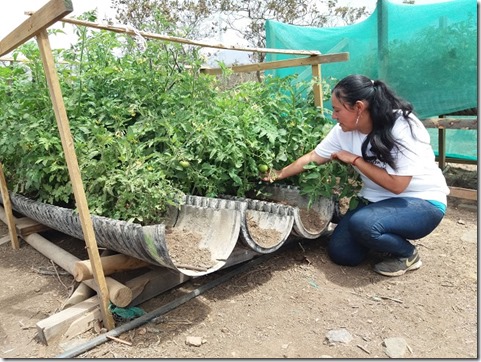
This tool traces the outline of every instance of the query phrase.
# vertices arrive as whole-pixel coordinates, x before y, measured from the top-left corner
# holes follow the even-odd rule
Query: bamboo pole
[[[123,33],[135,36],[141,36],[147,38],[175,42],[209,48],[226,49],[232,50],[253,52],[286,54],[303,55],[320,55],[320,52],[316,50],[300,50],[286,49],[264,48],[260,48],[244,47],[227,45],[220,43],[213,43],[197,41],[179,37],[169,36],[153,33],[141,31],[138,30],[126,25],[105,25],[73,18],[64,18],[59,20],[65,23],[67,23],[99,29],[112,31],[118,33]]]
[[[43,64],[45,71],[50,94],[61,139],[67,165],[79,215],[89,257],[91,261],[94,275],[94,279],[98,286],[98,295],[100,299],[100,303],[101,311],[105,328],[112,330],[115,326],[112,315],[108,308],[109,302],[109,293],[100,261],[100,257],[94,231],[81,176],[68,119],[56,70],[53,56],[48,37],[47,29],[43,29],[37,33],[36,39],[39,46]]]

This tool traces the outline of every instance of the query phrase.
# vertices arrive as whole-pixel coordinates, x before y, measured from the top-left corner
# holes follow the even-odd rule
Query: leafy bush
[[[78,27],[79,42],[68,49],[56,51],[57,67],[89,206],[92,213],[118,219],[138,221],[145,224],[156,222],[181,193],[214,197],[223,194],[243,196],[259,182],[259,163],[279,169],[313,148],[333,125],[313,104],[312,94],[304,95],[313,85],[293,82],[292,78],[267,78],[263,83],[246,82],[226,90],[218,78],[200,73],[202,58],[196,51],[177,44],[149,41],[145,50],[140,50],[133,39],[102,31],[94,31]],[[0,152],[10,187],[15,191],[44,202],[73,206],[72,190],[38,49],[31,41],[16,50],[15,56],[24,55],[29,61],[0,68],[0,99],[3,111],[0,115]],[[339,175],[346,175],[346,167],[337,163],[337,169],[320,167],[308,176],[302,175],[285,181],[301,185],[313,197],[332,194],[331,181]]]

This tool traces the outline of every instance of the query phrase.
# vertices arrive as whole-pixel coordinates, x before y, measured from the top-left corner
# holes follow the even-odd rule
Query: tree
[[[336,25],[340,23],[350,24],[368,14],[365,6],[355,7],[338,6],[338,0],[322,0],[318,1],[298,0],[269,0],[265,1],[251,0],[113,0],[113,5],[117,10],[117,20],[143,30],[148,30],[156,32],[163,32],[167,31],[172,35],[188,37],[192,39],[208,38],[221,31],[231,30],[254,47],[260,48],[265,47],[266,42],[264,27],[266,20],[274,20],[295,25],[321,27]],[[257,62],[262,62],[265,57],[265,53],[255,53],[250,57]]]

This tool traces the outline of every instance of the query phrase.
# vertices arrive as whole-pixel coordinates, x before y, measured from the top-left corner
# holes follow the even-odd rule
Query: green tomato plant
[[[62,90],[89,206],[93,214],[146,224],[158,222],[169,206],[178,204],[179,195],[186,194],[214,197],[225,194],[244,196],[257,187],[260,180],[259,165],[279,169],[313,148],[325,135],[332,124],[322,111],[314,106],[311,83],[295,81],[293,77],[280,78],[268,77],[262,82],[248,81],[226,89],[224,80],[229,70],[221,77],[204,74],[200,70],[204,60],[197,51],[177,44],[148,41],[146,49],[140,49],[134,39],[105,31],[94,31],[78,26],[79,41],[70,48],[55,51]],[[71,207],[75,206],[67,168],[38,49],[34,43],[28,42],[14,51],[14,57],[24,56],[28,62],[15,62],[0,68],[0,154],[10,190],[44,202]],[[345,180],[348,170],[334,163],[323,170],[314,167],[304,174],[285,181],[294,185],[300,185],[303,192],[313,198],[339,192],[332,182],[335,177]],[[90,21],[92,14],[86,13]]]

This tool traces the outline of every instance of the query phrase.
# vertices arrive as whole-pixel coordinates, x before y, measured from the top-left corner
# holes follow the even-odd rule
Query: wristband
[[[361,156],[357,156],[352,162],[351,164],[354,166],[355,166],[355,162],[360,158],[361,158]]]

